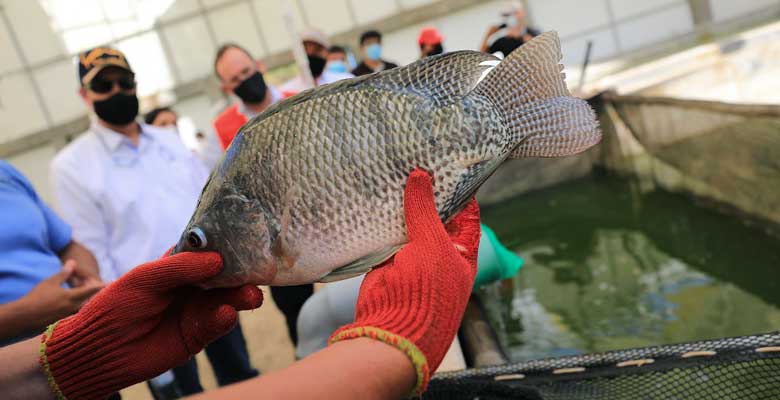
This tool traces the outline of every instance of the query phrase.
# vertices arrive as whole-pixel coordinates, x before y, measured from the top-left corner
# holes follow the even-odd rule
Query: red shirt
[[[225,109],[214,121],[213,125],[224,151],[227,148],[242,126],[248,121],[247,117],[240,112],[239,108],[240,104],[236,103]]]

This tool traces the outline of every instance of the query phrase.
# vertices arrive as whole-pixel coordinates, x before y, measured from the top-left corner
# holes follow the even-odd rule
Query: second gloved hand
[[[355,322],[339,329],[331,337],[330,343],[360,337],[370,337],[397,347],[409,356],[417,371],[417,384],[413,392],[418,394],[424,391],[431,374],[438,367],[456,334],[469,297],[476,272],[477,252],[480,237],[479,208],[474,199],[445,226],[441,222],[435,204],[431,177],[423,171],[415,170],[409,176],[404,196],[404,205],[408,242],[394,257],[368,274],[362,284],[357,302]]]

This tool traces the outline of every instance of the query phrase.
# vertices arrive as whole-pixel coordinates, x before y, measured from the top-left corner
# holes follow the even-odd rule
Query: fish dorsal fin
[[[274,115],[308,101],[350,90],[355,90],[373,88],[417,95],[431,99],[438,104],[444,104],[456,101],[470,92],[498,63],[499,59],[492,55],[474,51],[463,50],[424,58],[406,66],[376,73],[339,81],[306,90],[280,102],[274,104],[240,128],[239,134],[250,130],[264,120]]]
[[[499,59],[492,55],[474,51],[463,50],[424,58],[406,66],[349,79],[343,80],[309,89],[268,107],[265,111],[248,122],[239,130],[238,137],[274,115],[308,101],[351,90],[370,89],[386,90],[424,97],[433,101],[435,105],[447,104],[458,100],[470,92],[498,63]]]
[[[368,272],[374,267],[385,261],[396,253],[403,245],[399,245],[395,246],[392,246],[358,259],[346,265],[336,269],[321,278],[319,281],[324,283],[337,281],[346,279],[361,275]]]
[[[364,84],[377,88],[410,93],[430,98],[437,102],[446,103],[458,100],[470,92],[480,80],[484,78],[490,70],[496,66],[500,60],[496,57],[491,55],[474,51],[458,51],[440,55],[432,56],[419,60],[403,68],[398,68],[375,74]]]

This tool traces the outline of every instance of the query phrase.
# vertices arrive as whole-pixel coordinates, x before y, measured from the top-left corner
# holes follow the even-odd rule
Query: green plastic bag
[[[518,272],[524,263],[523,259],[502,245],[492,230],[482,223],[478,257],[478,270],[473,289],[475,289],[486,284],[512,277]]]

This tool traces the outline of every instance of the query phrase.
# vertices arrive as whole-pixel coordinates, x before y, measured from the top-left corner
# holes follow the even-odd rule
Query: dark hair
[[[144,122],[149,125],[151,125],[155,120],[160,113],[165,112],[170,112],[174,114],[176,113],[169,107],[158,107],[148,112],[144,117]]]
[[[346,54],[346,51],[344,47],[337,45],[332,45],[328,50],[329,53],[342,53]]]
[[[365,41],[369,39],[376,38],[381,43],[382,39],[382,36],[378,31],[374,30],[370,30],[361,34],[360,39],[360,46],[362,47]]]
[[[251,59],[253,59],[252,55],[243,47],[233,42],[227,42],[229,43],[222,44],[217,51],[214,61],[214,72],[217,77],[221,80],[222,79],[217,71],[217,65],[220,60],[224,55],[226,51],[232,48],[242,51],[245,54]]]

